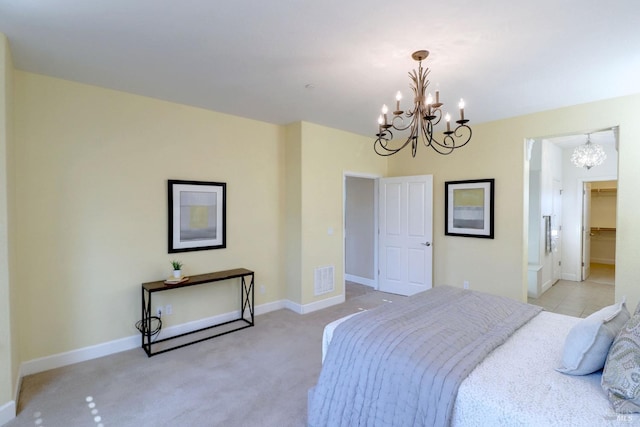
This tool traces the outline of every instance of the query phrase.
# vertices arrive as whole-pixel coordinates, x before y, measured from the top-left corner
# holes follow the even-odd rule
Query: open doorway
[[[615,231],[610,219],[615,219],[615,209],[617,202],[613,185],[617,188],[617,127],[569,135],[528,140],[529,156],[529,244],[528,251],[529,269],[528,294],[530,302],[544,306],[547,310],[580,317],[585,317],[600,308],[613,303],[615,291]],[[586,143],[588,132],[592,142],[602,146],[607,157],[603,164],[589,169],[577,167],[570,160],[576,147]],[[593,209],[593,197],[598,197],[597,206]],[[606,220],[602,223],[602,214],[606,214]],[[592,219],[594,215],[598,217],[595,224]],[[602,207],[606,192],[606,205]],[[594,243],[599,246],[596,251],[593,247]]]
[[[615,286],[615,260],[616,238],[617,180],[584,181],[583,194],[583,227],[584,231],[582,241],[582,274],[581,281],[590,281]]]
[[[377,288],[378,255],[377,250],[377,209],[378,177],[354,173],[344,173],[344,210],[343,214],[344,234],[344,242],[345,300],[361,295]]]

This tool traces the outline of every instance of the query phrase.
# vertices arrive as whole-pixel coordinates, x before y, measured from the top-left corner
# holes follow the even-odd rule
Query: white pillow
[[[604,308],[582,320],[571,329],[565,341],[562,363],[562,367],[555,369],[559,372],[572,375],[587,375],[603,368],[611,345],[616,336],[630,318],[624,299],[622,302]]]

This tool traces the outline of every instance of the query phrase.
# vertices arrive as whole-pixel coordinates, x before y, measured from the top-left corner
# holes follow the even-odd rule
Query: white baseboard
[[[562,280],[575,281],[580,281],[580,280],[576,274],[562,273]]]
[[[363,277],[353,275],[349,274],[345,274],[345,280],[348,281],[368,286],[373,287],[371,288],[376,289],[376,285],[375,280]]]
[[[138,333],[137,335],[119,339],[62,353],[35,359],[21,363],[20,374],[21,377],[85,361],[136,348],[141,346],[141,337]]]
[[[19,376],[20,380],[24,376],[81,362],[141,347],[141,336],[137,334],[132,336],[74,350],[28,361],[21,364]],[[166,328],[161,333],[163,337],[171,337],[187,331],[197,329],[233,319],[239,317],[239,310]],[[283,300],[255,306],[254,315],[259,315],[285,308],[290,308],[291,302]],[[314,309],[303,308],[303,313],[317,310],[324,307]],[[19,392],[19,383],[16,387],[16,393]],[[333,302],[325,307],[339,303]],[[300,312],[294,309],[293,311]]]
[[[141,338],[140,333],[136,335],[74,350],[24,362],[20,365],[19,383],[24,376],[81,362],[141,347]],[[192,330],[230,320],[239,317],[239,310],[227,313],[211,317],[166,328],[162,330],[161,334],[163,338],[174,336],[187,331]],[[282,300],[256,306],[254,311],[254,315],[258,315],[284,308],[286,307],[286,302]],[[19,384],[15,387],[19,391]]]
[[[286,301],[286,308],[295,312],[299,314],[306,314],[342,303],[346,300],[344,294],[312,303],[303,305],[291,302],[292,301]]]
[[[142,343],[140,333],[132,336],[49,356],[27,361],[21,364],[15,389],[15,398],[18,398],[23,376],[29,375],[117,353],[124,351],[140,348]],[[256,306],[253,315],[258,315],[285,308],[300,314],[305,314],[341,303],[345,301],[344,295],[340,295],[306,305],[297,304],[287,300],[281,300]],[[240,310],[162,329],[161,333],[164,338],[177,335],[181,333],[233,319],[239,316]],[[0,427],[16,417],[16,401],[10,401],[0,407]]]
[[[286,300],[281,300],[273,302],[264,304],[255,307],[254,315],[258,315],[265,314],[269,312],[278,310],[286,308]]]
[[[550,280],[549,280],[543,284],[542,287],[541,291],[541,295],[543,294],[552,287],[553,282]]]
[[[9,401],[0,407],[0,426],[3,426],[16,417],[16,405],[15,401]]]

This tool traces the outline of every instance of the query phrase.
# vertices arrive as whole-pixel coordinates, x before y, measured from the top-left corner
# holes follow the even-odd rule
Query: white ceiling
[[[568,148],[573,148],[586,143],[588,139],[594,144],[615,146],[617,151],[617,135],[618,129],[617,128],[612,128],[596,130],[589,130],[583,133],[556,136],[548,138],[544,138],[563,149]]]
[[[8,36],[15,66],[19,69],[186,104],[278,124],[304,120],[369,136],[376,132],[380,105],[392,104],[396,90],[402,90],[409,99],[408,72],[416,66],[410,55],[414,50],[427,49],[432,53],[424,64],[431,68],[431,89],[439,89],[446,108],[455,113],[458,98],[466,99],[465,117],[477,123],[640,92],[640,2],[636,0],[540,0],[533,2],[506,0],[466,0],[442,2],[419,0],[322,0],[225,1],[207,0],[0,0],[0,31]]]

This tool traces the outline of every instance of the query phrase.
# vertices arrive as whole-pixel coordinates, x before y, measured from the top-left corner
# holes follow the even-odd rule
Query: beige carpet
[[[19,415],[6,426],[54,427],[95,426],[277,426],[306,426],[307,390],[315,384],[321,367],[321,337],[324,326],[331,321],[362,309],[368,309],[404,297],[372,291],[363,285],[348,284],[347,301],[343,304],[305,315],[299,315],[288,310],[281,310],[258,316],[254,327],[149,358],[141,348],[25,377],[23,381],[18,404]]]

